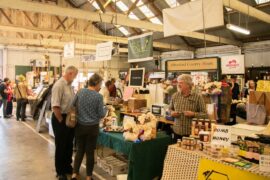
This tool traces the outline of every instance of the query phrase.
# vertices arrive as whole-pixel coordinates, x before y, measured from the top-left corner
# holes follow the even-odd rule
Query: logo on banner
[[[236,68],[240,66],[240,64],[236,62],[238,61],[235,59],[231,59],[233,60],[230,60],[226,66],[226,67],[231,68]]]

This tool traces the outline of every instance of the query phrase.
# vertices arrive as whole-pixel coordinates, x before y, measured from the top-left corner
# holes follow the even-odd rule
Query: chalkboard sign
[[[144,83],[145,68],[132,68],[130,69],[129,78],[129,86],[132,87],[143,87]]]

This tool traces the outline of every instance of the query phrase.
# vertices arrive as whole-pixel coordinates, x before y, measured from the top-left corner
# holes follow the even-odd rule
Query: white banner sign
[[[73,41],[74,42],[70,42],[64,45],[64,58],[73,58],[75,55],[75,42]]]
[[[268,155],[260,155],[259,165],[260,171],[269,172],[270,172],[270,156]]]
[[[113,42],[107,42],[105,43],[100,43],[96,45],[96,61],[107,61],[112,59],[112,52],[113,46]]]
[[[244,59],[244,55],[235,55],[233,56],[223,56],[221,59],[221,64],[222,74],[245,74],[245,68]]]
[[[201,30],[205,27],[206,28],[210,28],[224,25],[223,4],[222,0],[195,0],[197,1],[192,1],[179,6],[174,8],[164,9],[163,11],[164,27],[163,25],[164,31],[164,37],[185,33],[189,33],[194,31]]]
[[[211,144],[214,145],[230,146],[231,144],[231,127],[223,125],[214,125],[212,131],[213,131],[212,134],[212,139]]]

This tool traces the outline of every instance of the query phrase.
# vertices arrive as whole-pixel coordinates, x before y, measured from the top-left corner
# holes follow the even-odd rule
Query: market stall
[[[254,164],[249,168],[241,168],[240,166],[236,166],[225,162],[219,159],[213,158],[210,156],[198,151],[194,151],[186,150],[181,148],[177,145],[171,145],[168,149],[164,165],[162,180],[192,180],[197,179],[201,180],[206,179],[234,179],[257,180],[266,180],[270,178],[270,173],[263,172],[259,170],[259,165]],[[215,176],[211,178],[209,173],[213,172],[213,171],[223,176]]]
[[[117,152],[125,154],[129,158],[128,165],[128,179],[133,180],[141,179],[142,180],[147,180],[152,179],[156,177],[161,177],[163,167],[163,163],[167,149],[168,145],[172,144],[169,136],[162,132],[158,132],[156,139],[139,143],[135,143],[130,141],[125,141],[122,133],[108,133],[100,130],[100,134],[98,140],[98,144],[107,147],[111,148]]]

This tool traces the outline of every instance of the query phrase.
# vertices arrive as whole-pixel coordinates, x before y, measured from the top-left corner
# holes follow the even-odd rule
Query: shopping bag
[[[266,109],[264,103],[265,99],[265,95],[263,92],[261,95],[260,93],[260,98],[256,98],[256,100],[254,104],[252,103],[247,104],[247,122],[250,124],[262,125],[266,123]],[[260,104],[261,103],[263,104]]]
[[[270,116],[270,92],[266,92],[265,95],[265,104],[267,116]]]
[[[75,128],[77,124],[76,109],[75,107],[72,107],[67,115],[66,120],[66,126],[70,128]]]

